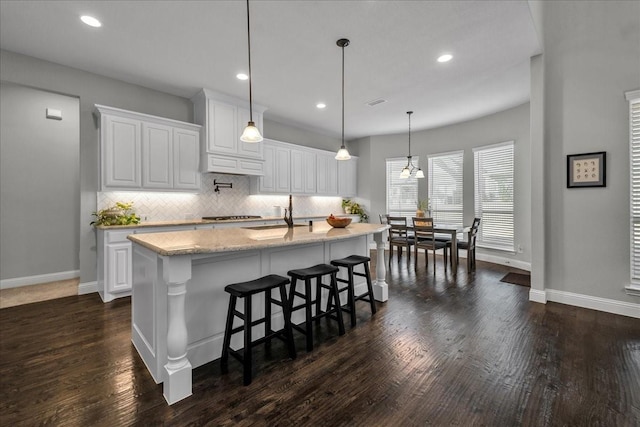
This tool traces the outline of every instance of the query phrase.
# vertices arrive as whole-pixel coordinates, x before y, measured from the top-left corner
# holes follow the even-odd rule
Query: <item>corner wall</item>
[[[531,256],[531,180],[529,110],[529,103],[477,119],[444,127],[422,131],[412,132],[412,156],[419,156],[419,163],[426,174],[427,155],[464,149],[463,177],[464,193],[464,224],[471,224],[474,217],[474,205],[473,148],[508,141],[515,140],[515,246],[521,245],[522,253],[512,253],[481,248],[477,249],[478,257],[491,260],[498,258],[504,259],[521,268],[529,268]],[[370,137],[370,162],[371,171],[369,183],[371,190],[371,196],[368,202],[371,208],[370,216],[375,219],[380,214],[386,212],[386,158],[406,157],[408,148],[407,133]],[[427,197],[427,179],[419,180],[419,198]]]
[[[638,298],[625,294],[624,288],[630,281],[629,170],[629,138],[628,105],[623,93],[640,88],[640,1],[599,1],[579,2],[563,1],[559,2],[542,2],[544,46],[544,87],[545,157],[548,161],[546,169],[545,200],[548,214],[545,231],[547,265],[545,287],[550,300],[579,304],[579,298],[604,299],[627,303],[638,303]],[[566,155],[598,151],[607,151],[606,188],[566,188]]]

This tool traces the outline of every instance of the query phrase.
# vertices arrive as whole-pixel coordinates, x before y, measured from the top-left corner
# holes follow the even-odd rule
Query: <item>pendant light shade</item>
[[[403,169],[399,177],[402,179],[408,179],[415,171],[415,178],[424,178],[424,172],[418,167],[414,166],[412,162],[411,149],[411,117],[412,111],[408,111],[409,125],[408,141],[409,143],[409,152],[407,158],[407,165]]]
[[[242,134],[240,138],[243,142],[255,143],[260,142],[264,139],[263,138],[258,129],[255,125],[253,121],[249,121]]]
[[[344,48],[349,45],[350,41],[347,39],[339,39],[336,43],[342,50],[342,144],[340,148],[335,157],[338,160],[349,160],[351,157],[345,145],[344,138]]]
[[[257,143],[262,141],[263,137],[253,121],[252,114],[252,84],[251,61],[250,32],[249,0],[246,1],[247,9],[247,27],[248,39],[248,62],[249,74],[248,78],[249,84],[249,96],[250,118],[247,126],[244,130],[240,138],[241,141],[249,143]]]

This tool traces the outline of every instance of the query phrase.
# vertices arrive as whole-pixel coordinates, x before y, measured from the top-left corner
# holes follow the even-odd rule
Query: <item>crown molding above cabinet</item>
[[[260,176],[264,174],[264,162],[263,143],[247,143],[240,140],[241,135],[249,120],[250,114],[249,103],[208,89],[202,89],[191,100],[194,105],[194,121],[204,127],[201,136],[201,171],[206,172],[211,172]],[[262,134],[263,132],[263,113],[267,108],[253,103],[253,120]]]

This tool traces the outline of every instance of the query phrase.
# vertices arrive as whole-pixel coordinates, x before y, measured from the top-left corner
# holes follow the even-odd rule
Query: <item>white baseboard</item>
[[[81,271],[77,270],[69,271],[46,274],[0,280],[0,289],[6,289],[38,284],[73,279],[79,277]]]
[[[546,292],[543,290],[530,289],[529,295],[529,299],[530,301],[539,303],[546,304],[547,301]]]
[[[82,295],[92,293],[98,292],[97,281],[92,281],[94,282],[90,282],[80,283],[78,287],[78,295]]]
[[[476,254],[476,260],[484,261],[496,264],[504,265],[509,266],[527,271],[531,271],[531,263],[514,259],[493,255],[485,254],[478,252]],[[460,258],[466,258],[466,251],[460,249]]]
[[[635,318],[640,318],[640,304],[624,302],[620,301],[556,290],[551,289],[543,290],[539,290],[531,289],[529,295],[529,300],[533,302],[544,303],[548,301],[601,311],[619,315],[629,316]]]
[[[635,303],[631,303],[614,300],[591,296],[550,289],[546,289],[546,295],[548,301],[556,302],[595,310],[621,315],[637,318],[640,318],[640,304]]]

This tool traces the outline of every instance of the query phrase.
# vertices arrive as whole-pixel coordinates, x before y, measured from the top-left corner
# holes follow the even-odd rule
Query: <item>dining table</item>
[[[471,226],[464,226],[462,227],[454,225],[448,224],[434,224],[433,229],[435,233],[442,234],[446,234],[450,237],[451,245],[451,249],[452,269],[454,273],[457,271],[458,261],[457,256],[458,252],[457,245],[457,236],[459,233],[470,232]]]

